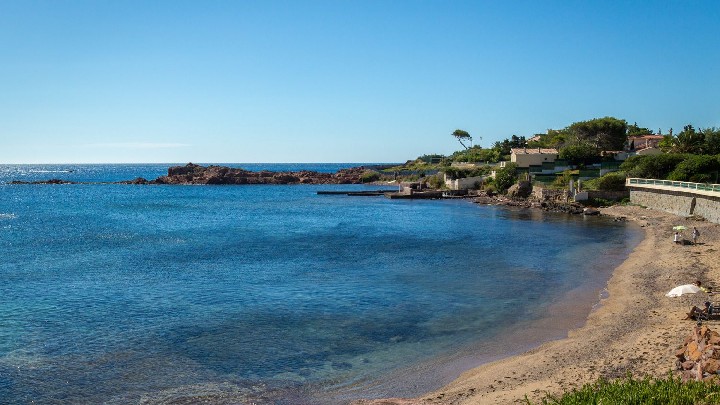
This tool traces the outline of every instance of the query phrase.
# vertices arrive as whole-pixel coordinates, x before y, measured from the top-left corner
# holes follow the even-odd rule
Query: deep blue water
[[[418,395],[448,381],[462,371],[453,366],[461,355],[477,363],[522,350],[548,339],[561,337],[567,326],[519,339],[507,338],[534,322],[555,315],[552,308],[572,296],[589,310],[612,271],[639,241],[638,229],[603,219],[480,206],[464,201],[407,201],[374,197],[318,196],[316,190],[364,188],[360,186],[172,186],[93,184],[65,185],[1,185],[9,180],[61,178],[78,181],[115,181],[139,177],[154,178],[166,172],[167,165],[2,166],[0,177],[0,402],[49,404],[118,403],[336,403],[359,397]],[[348,165],[300,165],[331,172]]]

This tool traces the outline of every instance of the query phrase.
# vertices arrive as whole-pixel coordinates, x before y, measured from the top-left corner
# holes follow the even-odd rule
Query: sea
[[[285,185],[191,186],[111,184],[140,177],[152,179],[165,174],[170,164],[68,165],[0,165],[0,404],[344,404],[360,398],[417,396],[443,386],[470,368],[531,349],[581,326],[603,297],[610,274],[643,238],[637,226],[604,218],[478,205],[468,200],[393,200],[382,197],[318,195],[316,191],[377,190],[379,185]],[[341,164],[224,164],[251,170],[310,170],[332,172],[361,163]],[[57,178],[81,184],[7,184],[14,180],[35,181]]]

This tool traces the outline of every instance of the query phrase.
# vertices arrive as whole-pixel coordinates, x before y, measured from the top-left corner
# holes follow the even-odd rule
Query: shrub
[[[708,155],[696,155],[694,156],[690,156],[686,159],[678,164],[672,172],[668,176],[668,180],[698,182],[710,182],[720,170],[720,162],[717,157]]]
[[[361,179],[360,177],[362,183],[367,183],[377,181],[380,179],[380,175],[378,172],[372,171],[366,171],[361,175]]]
[[[655,155],[635,156],[631,157],[621,164],[620,169],[626,172],[629,177],[664,179],[674,170],[676,166],[690,155],[680,154],[662,154],[660,155]]]
[[[517,178],[517,170],[518,166],[514,163],[507,163],[506,166],[497,170],[494,182],[495,187],[498,192],[505,192],[509,188],[516,182]]]
[[[569,182],[573,179],[572,172],[573,171],[565,171],[560,174],[561,175],[556,176],[555,180],[553,181],[552,186],[555,188],[559,188],[564,189],[569,187]]]
[[[445,183],[442,175],[438,174],[435,175],[427,177],[427,183],[431,188],[438,189],[445,187]]]
[[[623,172],[613,172],[605,175],[601,177],[583,182],[583,188],[586,189],[610,191],[621,191],[625,190],[625,183],[626,177]]]
[[[552,404],[559,405],[592,404],[659,405],[672,404],[716,404],[720,395],[720,385],[701,381],[691,381],[683,382],[678,378],[674,378],[670,375],[664,379],[655,379],[645,378],[641,380],[634,379],[628,375],[626,378],[615,380],[611,382],[601,379],[594,383],[585,385],[579,389],[575,389],[560,396],[548,395],[540,403],[544,405]],[[526,404],[532,404],[527,398]]]
[[[578,164],[587,162],[597,160],[599,156],[598,150],[593,146],[586,144],[578,144],[574,145],[569,145],[559,150],[559,159],[565,160],[572,164]]]
[[[489,170],[489,167],[486,166],[469,169],[466,169],[454,167],[445,167],[440,170],[449,176],[452,180],[456,179],[470,177],[480,176],[488,174]]]

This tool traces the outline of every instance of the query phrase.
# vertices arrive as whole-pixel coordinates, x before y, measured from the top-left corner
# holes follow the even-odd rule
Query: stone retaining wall
[[[566,201],[568,197],[568,193],[567,190],[557,189],[549,189],[537,186],[533,186],[533,191],[532,191],[534,198],[540,201],[545,201],[549,200],[556,201]]]
[[[714,223],[720,223],[720,198],[716,197],[697,195],[690,193],[677,191],[657,190],[649,191],[646,189],[635,189],[630,186],[630,200],[632,203],[682,216],[698,215]]]

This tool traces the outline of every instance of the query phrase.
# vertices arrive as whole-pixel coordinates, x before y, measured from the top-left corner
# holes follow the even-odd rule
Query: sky
[[[146,1],[0,0],[0,163],[101,163],[402,162],[426,154],[449,154],[463,147],[450,135],[456,128],[468,131],[483,148],[514,134],[527,137],[588,119],[611,116],[652,129],[679,132],[684,125],[720,128],[720,1],[599,1],[323,0]]]

